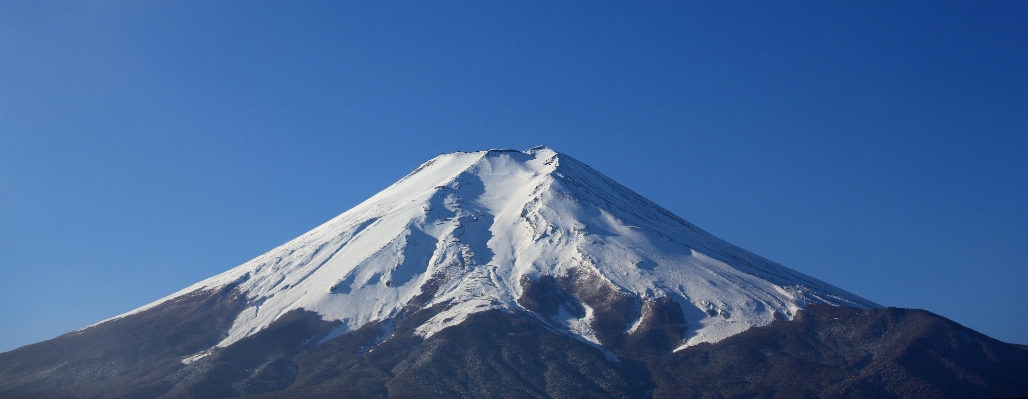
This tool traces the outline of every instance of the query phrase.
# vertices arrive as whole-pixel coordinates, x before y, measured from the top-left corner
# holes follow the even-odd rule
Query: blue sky
[[[0,5],[0,351],[44,340],[132,309],[251,259],[352,207],[439,153],[500,147],[525,149],[542,143],[582,161],[723,239],[884,305],[926,309],[1001,340],[1028,344],[1028,9],[1026,2],[187,2],[146,1],[48,2],[1,0]]]

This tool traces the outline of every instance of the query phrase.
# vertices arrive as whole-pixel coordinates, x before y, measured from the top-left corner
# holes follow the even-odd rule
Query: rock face
[[[928,312],[887,308],[767,260],[706,233],[574,159],[542,146],[527,151],[497,150],[440,155],[370,199],[308,233],[246,263],[134,311],[51,340],[0,354],[0,397],[144,398],[313,397],[992,397],[1028,395],[1028,349],[995,341]]]

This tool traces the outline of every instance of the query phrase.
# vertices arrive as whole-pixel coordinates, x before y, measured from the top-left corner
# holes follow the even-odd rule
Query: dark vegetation
[[[317,344],[318,340],[328,334],[340,322],[325,322],[316,313],[300,310],[296,310],[285,314],[259,333],[245,338],[227,347],[214,350],[210,355],[191,363],[178,373],[175,386],[165,395],[172,397],[186,397],[219,398],[254,394],[285,389],[292,383],[297,375],[297,366],[292,359]]]
[[[321,343],[338,323],[322,321],[315,313],[299,310],[288,313],[264,330],[185,366],[180,360],[218,343],[246,302],[232,287],[195,293],[137,314],[0,354],[0,398],[214,398],[243,396],[257,398],[398,398],[443,397],[516,398],[972,398],[1028,396],[1028,349],[1000,342],[926,311],[890,308],[865,311],[828,306],[813,306],[790,321],[779,320],[766,327],[752,329],[715,344],[703,344],[676,352],[688,324],[680,306],[669,299],[639,300],[629,297],[594,275],[573,272],[567,276],[521,281],[524,295],[518,302],[530,312],[487,311],[470,315],[466,321],[423,340],[413,330],[446,306],[421,308],[427,298],[417,298],[397,319],[365,325],[359,329]],[[610,352],[560,333],[551,315],[584,312],[583,304],[594,309],[596,335]],[[628,334],[632,322],[643,320]]]
[[[657,387],[654,397],[728,398],[733,397],[781,398],[980,398],[1028,396],[1028,352],[1013,345],[1000,342],[926,311],[892,308],[865,311],[822,305],[814,306],[791,321],[778,321],[767,327],[751,329],[716,344],[703,344],[654,360],[650,365]]]
[[[184,367],[180,359],[210,347],[223,339],[235,318],[244,307],[244,297],[231,285],[215,291],[197,291],[145,311],[0,354],[0,397],[106,397],[151,398],[167,392],[175,383],[168,378]]]

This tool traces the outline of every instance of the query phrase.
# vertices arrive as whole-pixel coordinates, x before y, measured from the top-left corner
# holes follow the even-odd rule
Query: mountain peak
[[[501,149],[443,154],[425,163],[388,188],[324,224],[248,262],[130,313],[135,313],[197,290],[235,285],[246,297],[248,305],[237,317],[221,347],[263,330],[288,312],[303,309],[340,324],[330,337],[353,331],[369,323],[396,320],[418,309],[434,309],[433,314],[416,329],[425,338],[465,320],[469,315],[492,309],[528,315],[586,343],[602,347],[611,339],[610,327],[629,335],[647,322],[647,315],[660,309],[681,320],[681,347],[720,340],[755,326],[764,326],[779,318],[791,318],[811,303],[875,309],[879,305],[772,262],[712,236],[580,162],[541,145],[525,151]]]

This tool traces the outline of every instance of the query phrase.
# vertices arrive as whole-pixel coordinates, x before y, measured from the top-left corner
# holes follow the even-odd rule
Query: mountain
[[[425,163],[388,188],[319,227],[248,262],[136,310],[56,338],[0,354],[0,394],[6,397],[340,397],[997,397],[1028,394],[1028,349],[996,341],[925,311],[887,308],[722,241],[572,158],[541,146],[526,151],[496,150],[443,154]]]

